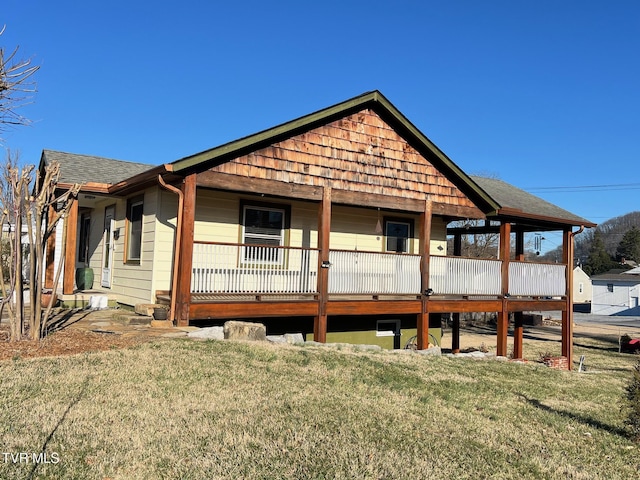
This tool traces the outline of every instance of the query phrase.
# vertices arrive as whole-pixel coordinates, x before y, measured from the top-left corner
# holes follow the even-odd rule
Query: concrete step
[[[145,315],[139,315],[134,313],[121,311],[113,314],[112,318],[114,322],[119,323],[123,325],[150,325],[153,319],[153,317]]]

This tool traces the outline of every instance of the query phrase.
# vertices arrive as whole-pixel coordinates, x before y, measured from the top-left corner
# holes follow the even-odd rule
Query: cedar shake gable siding
[[[365,109],[345,117],[288,138],[208,169],[209,174],[216,173],[315,187],[328,186],[335,190],[364,194],[382,195],[386,197],[419,200],[430,198],[434,204],[451,206],[463,216],[473,214],[477,217],[484,216],[472,201],[450,180],[403,138],[372,109]]]
[[[333,201],[337,203],[419,212],[424,211],[424,203],[429,195],[437,195],[438,199],[432,199],[433,213],[453,217],[484,218],[486,214],[495,213],[499,206],[452,161],[378,91],[372,91],[263,131],[178,160],[167,165],[167,171],[177,175],[198,174],[197,186],[250,192],[320,201],[323,186],[336,189]],[[277,160],[278,168],[284,166],[280,174],[275,174]],[[467,201],[457,202],[461,194]],[[224,163],[231,163],[225,173]],[[416,165],[421,167],[416,171],[412,171]]]

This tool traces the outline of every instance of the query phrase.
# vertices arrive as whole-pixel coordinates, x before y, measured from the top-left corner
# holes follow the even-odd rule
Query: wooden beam
[[[514,312],[514,336],[513,359],[523,359],[523,332],[524,328],[523,317],[523,312]]]
[[[445,313],[458,312],[462,313],[485,312],[498,312],[501,307],[501,299],[489,300],[478,300],[456,299],[437,299],[432,297],[429,301],[429,309],[430,313]]]
[[[52,289],[53,287],[55,273],[54,269],[55,265],[55,249],[56,231],[54,230],[53,234],[48,238],[46,248],[45,273],[45,277],[44,288],[48,289]],[[55,215],[55,211],[53,206],[49,206],[49,225],[53,219]]]
[[[292,198],[316,201],[322,200],[323,188],[319,186],[302,185],[272,180],[235,175],[217,172],[208,170],[197,174],[197,186],[201,187],[212,188],[258,194],[265,194],[279,196],[287,198]]]
[[[421,270],[421,310],[417,317],[417,349],[421,350],[428,348],[429,340],[429,297],[431,293],[429,286],[430,251],[432,220],[432,203],[430,199],[424,201],[424,208],[420,217],[419,250],[421,257],[420,272]]]
[[[460,349],[460,313],[455,311],[452,315],[452,353],[459,353]],[[462,256],[462,234],[457,232],[454,236],[454,247],[453,256]]]
[[[508,335],[509,315],[507,300],[503,299],[500,310],[498,311],[497,320],[497,345],[496,356],[507,356],[507,339]]]
[[[319,205],[318,212],[318,247],[319,251],[318,260],[318,309],[317,314],[314,318],[314,340],[322,343],[326,343],[327,323],[328,281],[330,264],[329,259],[330,236],[331,226],[331,213],[332,191],[331,187],[325,186],[323,190],[322,200]]]
[[[524,329],[523,322],[523,312],[514,312],[514,329],[513,338],[514,336],[513,358],[518,359],[523,359],[523,333]],[[515,257],[516,261],[525,261],[524,248],[524,232],[519,231],[515,233],[516,239],[515,248],[516,246]]]
[[[67,236],[65,248],[64,270],[63,277],[63,294],[73,294],[74,289],[76,256],[77,244],[78,210],[79,206],[77,200],[73,201],[67,217],[63,220],[67,222]]]
[[[456,354],[460,352],[460,312],[452,313],[452,333],[451,331],[452,339],[452,353]]]
[[[197,187],[211,188],[256,194],[261,194],[314,201],[321,201],[324,190],[321,186],[297,184],[273,180],[249,177],[218,172],[209,170],[197,174]],[[332,200],[334,204],[375,208],[382,208],[407,212],[420,213],[424,211],[424,200],[375,193],[341,190],[333,189]],[[432,206],[432,214],[461,218],[485,218],[485,214],[478,208],[438,203]]]
[[[185,178],[181,188],[184,196],[183,207],[182,212],[177,213],[182,216],[180,245],[181,245],[180,259],[176,292],[171,293],[176,296],[176,322],[178,326],[188,326],[190,317],[191,285],[195,219],[196,197],[196,174],[190,174]]]
[[[277,317],[290,316],[292,317],[299,316],[309,317],[317,315],[318,306],[315,300],[308,301],[279,301],[227,302],[209,303],[203,302],[195,303],[191,303],[189,307],[189,317],[191,320],[198,319],[222,319],[245,318]]]
[[[509,299],[508,306],[510,312],[539,311],[564,311],[566,308],[566,301],[563,299],[553,300],[531,299]]]
[[[392,314],[398,315],[407,314],[419,314],[421,310],[422,301],[417,299],[414,300],[330,300],[327,305],[327,312],[329,316],[338,315],[359,315]]]
[[[566,230],[563,234],[563,262],[566,267],[566,290],[565,301],[566,305],[562,315],[562,356],[567,357],[568,369],[571,370],[573,365],[573,272],[573,260],[574,240],[573,235],[571,230]]]
[[[503,298],[497,318],[497,349],[496,354],[499,356],[507,356],[507,343],[509,316],[508,303],[506,299],[508,297],[509,279],[510,244],[511,230],[511,224],[507,222],[503,222],[500,227],[500,258],[502,262],[502,294]]]

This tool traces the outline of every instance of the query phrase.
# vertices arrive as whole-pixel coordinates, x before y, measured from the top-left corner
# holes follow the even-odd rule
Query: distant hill
[[[575,237],[575,258],[580,264],[586,261],[591,247],[595,230],[599,231],[604,242],[607,253],[615,258],[617,248],[625,233],[634,226],[640,228],[640,211],[635,211],[608,220],[598,225],[596,229],[590,229]],[[561,246],[541,256],[541,260],[546,261],[554,261],[562,251]]]

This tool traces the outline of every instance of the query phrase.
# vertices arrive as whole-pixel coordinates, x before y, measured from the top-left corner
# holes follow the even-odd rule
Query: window
[[[581,282],[579,284],[579,292],[580,294],[584,293],[584,284],[585,283]]]
[[[409,219],[385,219],[385,223],[386,251],[390,252],[405,253],[410,253],[410,240],[413,236],[413,222]]]
[[[392,320],[377,320],[376,325],[376,337],[393,337],[393,349],[400,349],[401,335],[401,324],[400,320],[394,319]]]
[[[137,197],[127,202],[127,228],[126,263],[139,263],[141,258],[142,238],[143,208],[143,197]]]
[[[383,337],[400,335],[400,320],[377,320],[376,325],[376,337]]]
[[[614,285],[612,284],[607,284],[607,291],[612,293],[614,290]]]
[[[80,219],[80,227],[79,242],[78,261],[80,262],[87,263],[89,259],[89,250],[90,228],[91,219],[89,214],[83,213]]]
[[[280,247],[285,244],[285,231],[287,227],[288,207],[264,204],[266,205],[242,205],[242,243],[245,244],[242,257],[245,262],[258,263],[282,263],[283,259],[282,250],[278,248],[267,248],[271,246]]]

